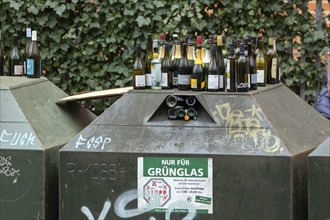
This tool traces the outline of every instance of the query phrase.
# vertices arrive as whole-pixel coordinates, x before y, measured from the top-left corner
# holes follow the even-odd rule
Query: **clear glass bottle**
[[[141,50],[142,52],[141,43],[139,42],[137,42],[136,47],[136,57],[133,68],[133,88],[136,89],[145,89],[146,85],[146,80],[143,63],[142,61]]]

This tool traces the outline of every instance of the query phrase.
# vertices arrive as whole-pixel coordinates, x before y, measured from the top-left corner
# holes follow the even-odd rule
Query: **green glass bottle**
[[[205,86],[205,81],[203,65],[202,58],[202,36],[197,36],[196,44],[197,46],[197,56],[195,61],[193,70],[191,78],[191,90],[196,91],[204,90]]]
[[[145,70],[146,84],[145,88],[148,89],[150,89],[152,85],[151,72],[151,61],[153,58],[153,49],[152,42],[153,44],[152,35],[150,34],[148,34],[147,41],[147,50],[145,62]]]
[[[174,53],[173,66],[173,88],[177,88],[178,82],[179,65],[181,60],[182,55],[181,52],[181,45],[179,40],[176,40],[175,43]]]
[[[146,85],[146,80],[143,63],[142,61],[141,52],[142,51],[141,44],[140,42],[137,42],[136,47],[136,57],[133,68],[133,88],[136,89],[145,89]]]
[[[29,49],[27,54],[26,65],[26,71],[27,77],[32,78],[39,78],[41,75],[41,59],[40,52],[37,41],[37,31],[32,31],[32,41]]]
[[[182,46],[182,57],[180,61],[178,75],[178,82],[177,86],[179,90],[189,90],[190,88],[190,83],[192,70],[189,65],[188,63],[187,52],[187,43],[183,43]]]
[[[15,34],[13,37],[13,46],[11,52],[9,56],[9,75],[12,76],[22,76],[24,71],[23,70],[23,61],[19,50],[17,46],[18,36]]]
[[[209,67],[208,69],[207,82],[206,81],[207,89],[208,91],[215,92],[219,91],[219,87],[220,83],[219,84],[220,76],[220,72],[218,67],[217,52],[217,47],[214,43],[211,48],[211,57]]]
[[[0,32],[0,76],[3,76],[4,74],[4,54],[2,45],[2,41],[1,30]]]
[[[229,65],[227,69],[227,91],[230,92],[236,92],[236,60],[234,47],[229,47],[229,54],[228,59],[229,61]]]
[[[247,92],[249,91],[248,84],[248,66],[247,59],[244,54],[244,43],[240,43],[240,55],[238,60],[237,61],[237,92]]]
[[[151,61],[151,72],[152,84],[151,89],[156,90],[160,90],[161,88],[161,62],[159,59],[159,55],[158,40],[154,39],[156,40],[153,40],[153,58]]]
[[[252,90],[256,90],[257,88],[257,77],[256,62],[252,49],[252,43],[250,42],[248,42],[248,59],[249,71],[250,85],[249,89]]]
[[[219,71],[220,76],[219,77],[219,91],[225,91],[226,85],[225,86],[226,78],[225,72],[226,68],[222,52],[223,48],[222,47],[222,36],[219,36],[218,34],[217,39],[217,64]]]
[[[274,49],[274,40],[273,38],[269,38],[269,47],[267,51],[265,61],[266,59],[265,68],[265,69],[267,73],[267,84],[274,84],[276,83],[277,71],[277,55]]]
[[[162,74],[161,85],[162,89],[172,89],[173,87],[173,66],[172,61],[170,57],[170,46],[168,42],[165,42],[164,47],[164,57],[161,63],[161,70]]]
[[[259,40],[259,45],[258,52],[256,56],[256,60],[257,78],[257,85],[260,86],[266,86],[267,78],[266,72],[265,69],[265,57],[264,48],[264,44],[262,39]]]

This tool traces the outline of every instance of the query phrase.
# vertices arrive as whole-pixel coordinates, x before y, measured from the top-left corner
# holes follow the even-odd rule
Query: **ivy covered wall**
[[[304,85],[303,95],[315,96],[321,84],[324,71],[324,62],[319,67],[315,67],[315,58],[328,50],[325,23],[320,30],[311,15],[307,11],[307,1],[302,0],[286,1],[271,1],[241,0],[237,1],[221,0],[226,8],[221,8],[218,1],[206,0],[179,1],[175,0],[91,0],[87,1],[69,0],[28,0],[24,1],[2,0],[0,4],[0,29],[2,33],[5,52],[9,55],[13,34],[17,33],[21,35],[20,46],[23,53],[25,46],[24,30],[27,26],[38,31],[38,39],[43,61],[43,74],[69,94],[85,91],[99,90],[130,85],[134,55],[134,48],[136,41],[141,41],[144,48],[146,48],[147,33],[159,34],[163,32],[188,34],[194,36],[196,32],[206,38],[210,34],[219,34],[224,33],[229,37],[235,34],[241,37],[246,34],[256,37],[259,31],[263,31],[265,38],[272,36],[277,38],[277,48],[280,58],[282,71],[284,75],[284,83],[298,93],[300,86]],[[108,99],[96,103],[96,112],[100,112],[111,103]],[[292,47],[297,48],[302,56],[295,60],[292,55]],[[298,35],[301,39],[301,44],[297,42],[291,43]]]

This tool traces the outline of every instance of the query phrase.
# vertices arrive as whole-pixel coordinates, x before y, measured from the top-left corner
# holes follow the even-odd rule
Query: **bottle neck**
[[[187,56],[188,60],[195,60],[194,51],[193,50],[193,46],[189,45],[188,47],[188,51]]]
[[[195,62],[195,64],[202,64],[202,49],[201,45],[198,45],[197,48],[197,56]]]
[[[175,51],[174,58],[181,58],[181,45],[180,44],[176,44],[175,47]]]

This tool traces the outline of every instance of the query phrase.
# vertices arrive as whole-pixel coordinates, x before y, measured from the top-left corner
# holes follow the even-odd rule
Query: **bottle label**
[[[161,86],[164,87],[168,87],[169,86],[168,83],[168,74],[169,73],[165,72],[161,74],[162,79],[161,80]]]
[[[238,89],[243,88],[248,88],[248,83],[243,83],[243,82],[237,85],[237,87]]]
[[[204,89],[205,88],[205,84],[206,84],[204,80],[202,83],[201,81],[201,89]]]
[[[248,73],[248,87],[249,89],[251,84],[250,79],[250,73]]]
[[[220,80],[219,78],[220,81],[219,89],[220,87],[220,89],[224,89],[224,76],[222,75],[220,75]]]
[[[147,76],[145,76],[146,78],[146,86],[150,86],[148,87],[152,86],[152,80],[151,73],[144,74]]]
[[[226,58],[224,59],[225,61],[225,68],[226,66],[225,71],[227,75],[227,77],[230,72],[230,60]]]
[[[229,89],[230,91],[230,76],[231,75],[227,74],[227,87],[226,85],[228,91]]]
[[[26,64],[26,74],[29,76],[33,76],[34,74],[34,60],[32,59],[27,59]]]
[[[251,74],[251,84],[257,84],[258,83],[257,78],[257,74]]]
[[[135,78],[135,86],[138,87],[145,87],[146,83],[146,79],[145,75],[136,75]]]
[[[22,76],[23,74],[23,65],[14,65],[14,75],[18,76]]]
[[[184,75],[178,74],[178,84],[181,85],[189,85],[191,80],[191,75]]]
[[[151,65],[151,72],[152,82],[152,86],[160,86],[161,80],[161,64],[159,63],[155,63],[157,64]]]
[[[264,74],[264,70],[257,70],[257,83],[264,83],[265,81]]]
[[[197,79],[191,79],[191,88],[196,89],[197,89]]]
[[[219,89],[219,75],[208,75],[208,89]]]
[[[277,65],[277,58],[272,58],[271,74],[271,77],[275,79],[276,79]]]

